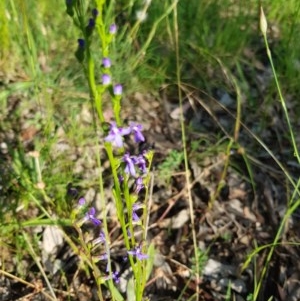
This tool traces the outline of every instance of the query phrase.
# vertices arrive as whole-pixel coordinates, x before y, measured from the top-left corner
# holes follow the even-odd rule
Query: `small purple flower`
[[[132,208],[132,217],[133,223],[139,223],[140,221],[140,219],[136,212],[138,210],[144,207],[144,205],[138,202],[134,204]]]
[[[114,282],[118,284],[120,281],[119,273],[116,271],[112,273],[112,278],[114,281]]]
[[[139,217],[135,211],[133,211],[132,216],[133,223],[139,223],[140,222],[140,218]]]
[[[95,217],[96,211],[94,207],[91,207],[89,211],[86,213],[85,217],[85,221],[89,221],[88,220],[92,222],[95,226],[97,226],[101,224],[101,221],[99,220]]]
[[[135,182],[135,193],[137,193],[137,194],[144,188],[143,179],[140,177],[138,177]]]
[[[118,177],[120,185],[121,184],[124,182],[124,177],[123,176],[119,174]]]
[[[112,24],[109,29],[109,33],[111,34],[115,34],[117,30],[117,28],[116,24]]]
[[[92,16],[95,18],[98,16],[99,12],[95,7],[93,10],[92,8]]]
[[[94,18],[90,18],[88,24],[88,28],[93,29],[95,26],[95,19]]]
[[[94,246],[97,244],[105,243],[106,242],[106,238],[104,233],[102,232],[104,231],[100,231],[98,238],[94,239],[92,243],[93,243]]]
[[[86,203],[85,199],[82,197],[78,200],[78,207],[83,207]]]
[[[113,91],[115,96],[119,96],[122,95],[123,89],[122,85],[120,84],[116,84],[113,89]]]
[[[123,158],[122,159],[126,166],[125,167],[124,171],[125,173],[130,175],[134,177],[135,177],[136,173],[134,163],[135,165],[135,157],[131,156],[127,153],[123,156]]]
[[[126,252],[131,255],[136,256],[137,259],[139,260],[143,260],[148,258],[148,255],[147,254],[143,254],[141,250],[141,247],[140,246],[136,247],[134,250],[128,251]]]
[[[106,142],[110,142],[115,146],[119,148],[123,147],[123,140],[122,136],[127,135],[130,133],[130,129],[128,128],[119,128],[117,127],[115,122],[112,122],[111,125],[110,129],[109,134],[105,139]]]
[[[105,281],[111,279],[113,279],[116,284],[117,282],[117,285],[120,281],[119,273],[116,271],[114,272],[110,275],[104,276],[102,279]]]
[[[102,77],[102,84],[105,85],[109,85],[111,83],[111,79],[110,75],[106,74],[103,74]]]
[[[78,41],[78,45],[80,49],[84,49],[85,47],[85,40],[81,38],[80,38],[76,41]]]
[[[107,253],[104,253],[104,254],[93,256],[93,258],[95,262],[107,260],[108,258],[108,257]]]
[[[139,167],[142,172],[143,173],[147,173],[147,168],[146,164],[147,164],[145,157],[142,155],[140,155],[136,157],[136,162],[135,162],[138,167]]]
[[[128,125],[130,125],[130,128],[134,135],[134,139],[136,143],[142,142],[146,140],[145,139],[141,131],[142,131],[142,125],[132,122]]]
[[[111,63],[110,59],[105,57],[105,58],[102,59],[102,64],[104,68],[110,68],[111,67]]]

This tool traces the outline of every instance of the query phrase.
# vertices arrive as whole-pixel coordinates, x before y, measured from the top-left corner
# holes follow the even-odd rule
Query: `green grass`
[[[179,167],[182,163],[183,159],[183,154],[180,152],[173,150],[172,150],[165,159],[159,166],[158,171],[159,169],[159,175],[157,176],[163,180],[164,180],[169,184],[172,174],[178,171]]]
[[[162,87],[168,90],[168,95],[176,101],[180,98],[176,89],[179,69],[183,96],[196,94],[202,96],[195,102],[201,106],[209,101],[225,112],[219,103],[216,91],[221,90],[238,99],[233,108],[227,116],[231,123],[229,130],[217,126],[214,132],[197,136],[187,148],[188,156],[201,161],[213,155],[243,149],[242,155],[246,165],[246,176],[254,189],[256,185],[252,172],[256,165],[256,154],[265,151],[276,160],[276,151],[264,143],[264,130],[273,126],[273,110],[281,111],[286,106],[286,113],[282,118],[284,127],[290,121],[291,127],[279,138],[287,154],[285,158],[274,163],[281,170],[291,190],[287,195],[287,212],[280,227],[285,225],[287,219],[299,206],[299,181],[286,165],[285,160],[299,161],[296,123],[300,115],[300,104],[296,100],[299,94],[299,65],[300,41],[298,37],[300,14],[300,2],[295,0],[265,0],[263,4],[268,23],[268,39],[276,74],[283,97],[279,98],[278,87],[271,76],[266,88],[262,90],[256,78],[270,67],[263,38],[259,30],[259,1],[244,1],[180,0],[177,5],[174,0],[153,1],[147,10],[147,20],[141,23],[136,21],[136,11],[144,6],[143,1],[127,1],[119,1],[109,13],[107,22],[114,19],[119,23],[119,33],[112,50],[112,58],[116,62],[113,71],[117,80],[125,85],[128,96],[135,92],[150,93],[158,97]],[[87,83],[81,68],[74,56],[77,45],[78,32],[65,13],[65,7],[61,0],[39,1],[6,0],[0,3],[0,110],[0,139],[7,144],[7,154],[0,158],[1,179],[0,206],[0,244],[6,244],[21,263],[23,257],[34,254],[25,239],[28,229],[51,222],[48,217],[54,214],[68,223],[68,214],[74,200],[66,200],[66,188],[68,183],[81,186],[82,192],[98,185],[96,175],[90,181],[84,174],[89,171],[74,171],[78,160],[96,160],[96,150],[90,151],[97,144],[92,121],[83,120],[82,111],[90,109]],[[177,171],[183,159],[182,153],[173,151],[159,168],[161,173]],[[265,265],[266,270],[280,238],[280,228],[277,236],[269,247],[269,258]],[[26,141],[23,133],[30,128],[36,129],[36,133]],[[260,286],[260,277],[250,300],[256,301]],[[28,153],[33,147],[39,153],[38,162]],[[194,134],[198,131],[190,124],[186,135]],[[177,7],[177,33],[174,26],[174,11]],[[100,58],[96,58],[96,69],[100,72]],[[45,190],[38,187],[39,181],[45,183]],[[261,250],[262,246],[252,249],[253,254]],[[178,53],[176,57],[176,37],[178,37]],[[82,150],[81,154],[74,153],[78,147]],[[64,145],[69,145],[66,151],[60,150]],[[21,269],[17,276],[25,277]],[[234,166],[228,155],[228,164]],[[125,100],[124,105],[129,105],[129,100]],[[37,244],[31,247],[38,251]],[[217,121],[219,116],[212,114]],[[93,49],[101,46],[94,44]],[[24,123],[27,128],[20,128]],[[227,173],[224,168],[224,179]]]

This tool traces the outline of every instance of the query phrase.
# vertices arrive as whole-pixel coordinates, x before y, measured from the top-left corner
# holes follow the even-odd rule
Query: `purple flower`
[[[123,88],[121,84],[116,84],[113,89],[114,94],[115,96],[119,96],[122,95]]]
[[[138,202],[134,204],[132,208],[132,219],[134,223],[139,223],[140,221],[140,219],[136,212],[138,210],[144,207],[144,205]]]
[[[102,77],[102,84],[105,85],[109,85],[111,83],[111,79],[110,75],[106,74],[103,74]]]
[[[95,7],[93,10],[92,8],[92,16],[95,18],[98,16],[99,12]]]
[[[121,185],[124,181],[124,177],[123,176],[119,174],[118,177],[119,182]]]
[[[80,49],[84,49],[85,47],[85,40],[81,38],[80,38],[76,41],[78,41],[78,45]]]
[[[105,243],[106,242],[106,238],[104,233],[102,232],[104,231],[100,231],[98,238],[94,239],[92,243],[93,243],[94,246],[97,244]]]
[[[142,125],[132,122],[128,125],[130,125],[130,128],[134,135],[134,139],[136,143],[142,142],[146,140],[145,139],[141,131],[142,129]]]
[[[120,281],[119,273],[116,271],[114,272],[110,275],[104,276],[102,279],[105,281],[111,279],[113,279],[115,283],[119,283]]]
[[[143,260],[148,258],[148,255],[147,254],[143,254],[141,250],[141,247],[140,246],[136,247],[134,250],[128,251],[126,252],[131,255],[136,256],[137,259],[139,260]]]
[[[106,142],[110,142],[115,146],[119,148],[123,147],[123,140],[122,136],[127,135],[130,133],[130,129],[128,128],[119,128],[117,127],[115,122],[112,122],[111,125],[110,129],[109,134],[105,139]]]
[[[144,188],[143,179],[140,177],[138,177],[135,182],[135,193],[137,193],[137,194]]]
[[[115,34],[117,30],[117,28],[116,24],[112,24],[109,29],[109,33],[111,34]]]
[[[147,163],[145,157],[142,155],[138,155],[140,156],[136,157],[136,162],[135,162],[138,167],[139,167],[142,172],[143,173],[147,173],[147,169],[146,165]]]
[[[88,24],[88,28],[92,29],[93,28],[95,27],[95,19],[91,18],[90,17]]]
[[[104,254],[93,256],[94,261],[96,262],[104,260],[107,260],[108,258],[108,257],[107,253],[104,253]]]
[[[86,221],[90,221],[96,226],[100,225],[101,223],[101,221],[96,218],[95,215],[96,211],[94,207],[91,207],[89,211],[86,214],[84,220]]]
[[[86,202],[84,198],[82,196],[78,201],[78,207],[83,207],[84,206]]]
[[[112,273],[112,279],[113,279],[115,283],[119,283],[120,281],[119,273],[116,271]]]
[[[124,171],[125,173],[130,175],[134,177],[135,177],[136,173],[134,163],[135,165],[135,158],[134,156],[130,156],[127,152],[123,157],[122,159],[126,166],[125,167]]]
[[[82,197],[81,197],[78,202],[77,208],[76,209],[81,212],[83,211],[87,213],[77,222],[77,225],[81,227],[83,224],[89,221],[93,223],[95,226],[99,226],[101,223],[101,221],[95,217],[96,211],[94,207],[92,207],[86,212],[86,202],[84,198]]]
[[[105,57],[105,58],[102,59],[102,64],[104,68],[110,68],[111,67],[111,63],[110,59]]]

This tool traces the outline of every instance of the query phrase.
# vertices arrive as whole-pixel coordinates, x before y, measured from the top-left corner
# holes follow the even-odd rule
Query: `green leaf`
[[[112,281],[109,281],[108,283],[109,289],[113,297],[113,300],[120,301],[124,301],[124,299],[118,290],[114,285]],[[134,300],[132,299],[127,299],[130,300]]]
[[[128,282],[127,289],[127,300],[134,301],[136,300],[135,291],[134,280],[132,276]]]

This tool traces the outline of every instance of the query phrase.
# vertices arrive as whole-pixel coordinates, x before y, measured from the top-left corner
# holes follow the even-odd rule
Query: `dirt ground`
[[[299,167],[288,149],[289,145],[285,134],[286,128],[277,105],[267,114],[272,117],[264,129],[258,129],[257,112],[242,112],[242,124],[232,148],[226,151],[235,123],[235,96],[217,90],[215,98],[202,95],[196,91],[191,91],[184,101],[183,107],[187,132],[187,144],[189,156],[190,182],[193,203],[196,233],[202,274],[198,284],[193,273],[193,247],[187,185],[183,162],[170,172],[168,177],[163,177],[160,168],[172,150],[182,151],[182,144],[178,100],[169,97],[167,90],[162,90],[159,97],[137,93],[129,97],[125,102],[123,114],[131,120],[133,115],[143,125],[147,143],[144,147],[152,147],[155,153],[152,170],[154,179],[148,241],[154,243],[156,251],[153,270],[144,295],[153,301],[164,300],[188,300],[195,293],[197,284],[200,292],[199,300],[248,300],[264,268],[270,247],[262,248],[245,268],[246,257],[258,246],[266,246],[273,242],[287,207],[291,188],[283,172],[267,152],[253,137],[258,135],[290,173],[295,181],[300,175]],[[279,243],[269,263],[258,300],[264,301],[269,300],[300,300],[300,276],[299,223],[300,211],[296,212],[287,220],[281,233]],[[17,247],[3,244],[1,248],[1,269],[13,275],[23,274],[25,278],[12,278],[2,273],[0,277],[0,300],[49,300],[49,291],[37,263],[29,255],[19,260],[12,251]],[[52,275],[45,259],[39,259],[59,300],[96,300],[94,281],[80,267],[80,261],[65,241],[54,253],[50,265],[58,263],[61,268]],[[79,158],[93,157],[94,151],[89,145],[83,148],[68,143],[62,132],[59,143],[50,151],[57,152],[69,152],[74,164],[74,174],[84,174],[84,182],[94,183],[98,173],[92,171],[96,164]],[[28,110],[27,115],[13,121],[20,128],[1,128],[1,140],[11,147],[21,142],[28,152],[34,144],[34,137],[39,134],[39,129],[26,127],[26,123],[36,112]],[[12,189],[4,184],[11,180],[12,186],[18,185],[18,180],[11,176],[11,153],[6,151],[2,143],[1,158],[3,195],[10,200]],[[112,261],[120,269],[122,291],[126,292],[126,282],[130,275],[129,266],[120,260],[125,249],[116,242],[112,252]],[[81,188],[79,193],[85,195],[88,200],[97,200],[97,184]],[[46,226],[26,229],[27,234],[40,238],[41,253]],[[21,105],[20,100],[12,97],[8,99],[11,112]],[[111,182],[106,178],[106,196],[111,199]],[[83,107],[80,119],[87,120],[87,108]],[[109,165],[104,161],[104,175],[109,174]],[[37,209],[29,207],[31,216],[38,215]],[[112,217],[111,230],[116,227]],[[71,233],[71,229],[65,228],[66,232]]]

